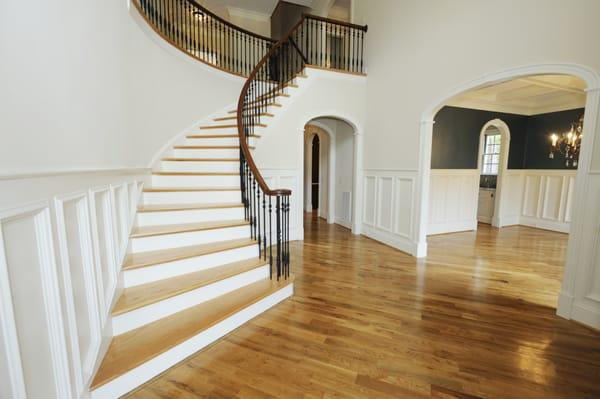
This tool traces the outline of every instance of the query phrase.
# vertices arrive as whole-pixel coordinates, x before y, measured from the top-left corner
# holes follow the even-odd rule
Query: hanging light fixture
[[[580,150],[581,142],[583,135],[583,125],[584,117],[583,114],[576,122],[571,123],[571,129],[567,132],[561,133],[563,134],[551,133],[550,136],[551,146],[549,156],[550,159],[554,159],[555,153],[558,153],[564,157],[566,167],[570,167],[574,168],[577,167]]]

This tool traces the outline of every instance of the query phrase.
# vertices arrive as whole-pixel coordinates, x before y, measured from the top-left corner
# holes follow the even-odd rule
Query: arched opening
[[[562,270],[558,275],[564,275],[563,280],[557,280],[560,292],[557,313],[570,319],[578,264],[578,252],[582,246],[582,226],[585,218],[581,208],[585,203],[585,187],[591,162],[591,156],[595,131],[598,119],[598,76],[584,67],[569,65],[541,65],[515,69],[487,75],[464,85],[438,100],[423,115],[421,126],[422,138],[420,152],[419,189],[417,217],[418,223],[417,244],[417,255],[422,257],[427,255],[427,236],[431,234],[431,225],[435,218],[435,208],[431,203],[440,192],[436,185],[436,160],[431,156],[436,149],[435,136],[440,117],[447,107],[466,107],[465,95],[474,91],[490,89],[498,85],[505,85],[515,81],[528,81],[533,84],[537,83],[549,90],[562,88],[545,80],[546,76],[568,78],[582,82],[583,87],[566,89],[583,97],[581,108],[585,108],[585,120],[577,169],[570,167],[566,176],[562,176],[563,168],[551,167],[549,172],[531,167],[535,162],[547,164],[554,162],[549,153],[553,147],[551,141],[552,129],[545,125],[543,135],[533,136],[524,141],[515,133],[512,126],[506,129],[496,123],[490,125],[501,133],[506,130],[508,141],[508,154],[502,160],[502,153],[496,154],[499,162],[499,171],[505,172],[499,182],[502,194],[496,196],[492,224],[496,227],[522,225],[570,233],[569,237],[564,237],[563,260],[558,263]],[[516,149],[519,144],[538,151],[539,156],[521,162],[520,166],[514,166],[520,161]],[[482,122],[477,130],[479,148],[489,126]],[[525,113],[539,128],[539,112]],[[494,118],[512,125],[500,117],[486,118],[491,123]],[[477,156],[477,173],[482,169]],[[568,128],[558,132],[567,136]],[[507,162],[507,169],[502,170],[502,162]],[[545,113],[560,112],[560,108]],[[575,114],[570,117],[575,123]],[[448,201],[443,205],[447,208]]]
[[[510,144],[510,129],[507,124],[500,119],[495,119],[486,123],[481,130],[480,136],[478,156],[478,167],[479,175],[478,184],[479,196],[477,214],[477,222],[490,224],[495,227],[502,227],[502,221],[500,218],[503,201],[503,182],[507,169]]]
[[[328,116],[313,118],[305,125],[304,134],[304,210],[313,219],[317,218],[324,219],[329,224],[336,224],[352,230],[355,217],[355,203],[357,195],[357,169],[355,160],[357,156],[356,129],[343,119]]]

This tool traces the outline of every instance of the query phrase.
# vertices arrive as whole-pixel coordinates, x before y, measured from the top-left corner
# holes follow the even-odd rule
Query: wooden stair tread
[[[236,124],[228,125],[214,125],[200,126],[200,129],[206,130],[207,129],[222,129],[237,128],[237,122]]]
[[[161,212],[168,211],[179,211],[196,210],[215,209],[219,209],[234,208],[243,207],[243,203],[211,203],[203,204],[192,203],[188,204],[169,204],[147,205],[142,205],[138,207],[138,212],[141,213]]]
[[[230,120],[235,120],[237,119],[237,115],[233,116],[229,116],[225,117],[214,118],[213,121],[218,121],[216,122]],[[256,116],[267,117],[274,117],[275,115],[271,113],[263,112]]]
[[[246,286],[227,294],[182,311],[113,338],[105,356],[91,384],[91,390],[95,389],[109,382],[153,358],[180,344],[242,310],[292,283],[294,278],[279,282],[266,279]]]
[[[239,172],[198,172],[176,171],[158,171],[156,172],[152,172],[152,175],[163,176],[235,176],[239,176]]]
[[[131,237],[136,238],[156,236],[170,234],[200,231],[212,230],[224,228],[237,227],[247,225],[250,223],[245,220],[241,219],[239,220],[215,221],[196,223],[148,226],[137,227],[132,230]]]
[[[161,158],[162,161],[181,162],[239,162],[239,158],[191,158],[171,157]]]
[[[194,134],[190,135],[187,135],[186,138],[191,139],[205,139],[224,138],[238,138],[239,136],[238,134],[234,134],[214,135],[201,135]],[[252,137],[260,138],[262,136],[258,135],[253,135]]]
[[[130,270],[179,260],[188,259],[194,257],[212,254],[218,252],[255,245],[258,241],[248,238],[223,241],[198,245],[144,252],[140,253],[130,254],[125,258],[123,265],[123,270]]]
[[[179,145],[172,148],[177,149],[195,149],[199,150],[206,149],[239,149],[240,147],[239,145],[235,146],[205,146],[193,146]],[[256,148],[253,146],[248,146],[248,148],[252,149]]]
[[[240,187],[151,187],[149,188],[144,188],[143,192],[147,193],[156,192],[194,192],[217,191],[240,191]]]
[[[119,315],[175,296],[180,294],[194,290],[213,283],[254,269],[267,264],[265,261],[258,258],[252,258],[252,259],[231,263],[196,272],[178,276],[124,289],[115,306],[112,311],[113,316]]]
[[[282,107],[282,104],[281,104],[273,102],[272,103],[264,104],[264,106],[269,107],[269,106],[278,107]],[[248,107],[249,109],[258,107],[263,106],[262,104],[260,105],[255,105]],[[228,111],[229,114],[237,113],[237,109],[235,110]]]

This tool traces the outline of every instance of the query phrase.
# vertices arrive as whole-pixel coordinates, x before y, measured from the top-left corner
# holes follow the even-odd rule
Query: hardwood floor
[[[351,235],[348,230],[307,217],[304,242],[292,243],[292,265],[296,280],[295,296],[245,325],[223,339],[142,387],[129,397],[141,399],[174,398],[438,398],[600,398],[600,333],[555,316],[555,304],[559,292],[567,235],[522,227],[510,227],[499,230],[481,224],[479,231],[430,237],[430,256],[425,260],[418,260],[372,240]]]

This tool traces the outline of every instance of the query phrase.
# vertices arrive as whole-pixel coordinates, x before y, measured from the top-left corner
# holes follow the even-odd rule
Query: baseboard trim
[[[396,235],[392,233],[383,231],[363,224],[362,229],[362,234],[370,238],[390,246],[401,251],[413,256],[417,256],[418,251],[417,244],[406,238]]]

